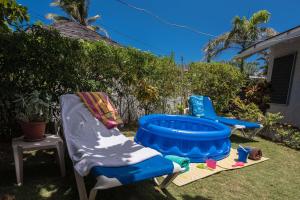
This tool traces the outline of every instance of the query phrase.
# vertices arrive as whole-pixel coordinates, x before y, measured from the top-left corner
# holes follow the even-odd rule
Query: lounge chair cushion
[[[204,116],[201,116],[204,118],[214,120],[229,126],[237,127],[241,127],[249,129],[254,129],[263,127],[259,124],[254,122],[250,122],[236,119],[228,118],[220,116],[217,115],[214,109],[213,104],[210,98],[206,96],[205,95],[203,100],[204,108]]]
[[[189,111],[191,115],[196,117],[200,117],[204,116],[204,107],[203,96],[197,95],[194,95],[190,96],[190,97],[188,101],[189,103]]]
[[[174,169],[174,164],[173,162],[160,156],[156,156],[151,158],[135,164],[129,166],[117,167],[106,167],[96,166],[91,169],[91,174],[96,177],[103,176],[103,175],[109,178],[114,178],[118,179],[121,183],[122,184],[127,184],[132,183],[143,180],[168,174],[171,174],[179,169],[177,165],[175,168],[177,167],[177,169]]]
[[[240,126],[248,129],[252,129],[261,128],[261,125],[257,123],[244,121],[242,120],[228,118],[224,117],[220,117],[218,116],[214,119],[226,125],[231,126]]]

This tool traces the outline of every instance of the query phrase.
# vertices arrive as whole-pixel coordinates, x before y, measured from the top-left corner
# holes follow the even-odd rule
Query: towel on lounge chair
[[[174,155],[166,155],[165,158],[170,160],[178,164],[179,164],[180,167],[185,169],[185,173],[187,171],[189,171],[189,169],[190,159],[185,157],[182,157]]]
[[[190,114],[197,117],[201,117],[204,116],[204,104],[203,100],[204,100],[203,96],[197,95],[194,95],[190,96],[190,97],[188,101],[189,103],[189,108]]]
[[[118,113],[115,107],[112,103],[109,98],[105,93],[101,92],[78,92],[77,94],[81,99],[84,103],[85,105],[93,115],[93,116],[99,120],[108,128],[113,128],[123,123],[121,118]]]
[[[96,118],[95,118],[82,102],[77,95],[68,94],[61,97],[62,117],[64,133],[69,153],[75,168],[81,176],[87,175],[94,166],[111,167],[116,167],[127,166],[135,164],[162,154],[153,149],[144,147],[130,140],[125,136],[116,128],[109,129],[105,126]]]
[[[80,199],[83,200],[89,199],[94,200],[97,194],[97,190],[106,189],[136,182],[141,180],[152,179],[160,176],[167,175],[159,186],[161,188],[166,188],[169,184],[177,175],[185,170],[176,163],[163,157],[159,152],[153,149],[145,147],[136,143],[123,135],[117,128],[108,129],[104,124],[92,115],[92,114],[80,99],[79,95],[70,94],[60,96],[61,110],[61,116],[63,127],[63,131],[68,150],[69,155],[72,161]],[[89,173],[95,177],[96,182],[88,197],[84,183],[84,177]]]

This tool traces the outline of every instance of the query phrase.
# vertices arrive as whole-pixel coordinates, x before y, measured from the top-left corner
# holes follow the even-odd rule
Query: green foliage
[[[99,26],[93,25],[91,24],[93,23],[100,18],[100,15],[96,15],[92,17],[88,17],[89,13],[88,14],[90,1],[88,0],[53,0],[53,2],[49,5],[61,8],[65,13],[68,16],[63,16],[51,13],[48,13],[46,17],[55,21],[74,21],[94,31],[99,31],[103,32],[108,38],[108,34],[106,30]]]
[[[11,26],[17,29],[20,29],[20,25],[25,21],[29,21],[29,17],[27,13],[27,8],[17,3],[16,0],[1,0],[0,3],[0,32],[10,32],[11,30]]]
[[[182,115],[183,113],[184,115],[184,110],[185,108],[183,104],[177,104],[176,108],[177,108],[178,113]]]
[[[299,149],[300,149],[300,133],[299,129],[293,128],[292,126],[286,125],[278,125],[274,128],[274,136],[273,140],[278,141],[292,148]]]
[[[242,73],[236,68],[230,65],[221,63],[192,63],[189,67],[189,71],[185,75],[186,83],[190,85],[186,88],[191,88],[191,92],[195,94],[210,96],[214,102],[216,108],[218,112],[225,111],[228,109],[229,102],[239,93],[241,88],[244,84],[244,77]]]
[[[280,112],[276,113],[268,113],[270,112],[266,113],[263,123],[265,131],[273,131],[276,124],[278,124],[283,118],[282,114]]]
[[[17,32],[6,34],[0,34],[0,69],[1,73],[0,82],[0,118],[1,133],[11,135],[16,132],[15,119],[15,104],[11,103],[15,100],[15,94],[28,94],[35,90],[45,92],[52,96],[52,100],[57,103],[60,95],[80,91],[102,91],[106,92],[112,96],[113,100],[121,112],[122,117],[127,118],[129,122],[137,118],[137,109],[140,109],[143,113],[156,112],[162,112],[166,107],[167,98],[176,97],[178,74],[179,70],[171,57],[159,57],[147,52],[142,52],[137,49],[113,46],[109,45],[104,42],[89,42],[61,37],[56,31],[48,31],[37,26],[32,28],[31,33]]]
[[[51,107],[51,97],[47,93],[43,94],[36,90],[32,92],[32,93],[24,95],[25,94],[17,95],[16,96],[17,99],[13,102],[16,103],[16,111],[15,109],[16,117],[17,119],[26,122],[48,122],[50,117],[51,117],[50,113]]]
[[[231,49],[237,49],[240,51],[244,50],[251,45],[267,37],[273,36],[278,33],[271,28],[263,27],[261,25],[265,24],[269,21],[270,17],[270,13],[265,10],[260,10],[252,15],[248,20],[246,17],[240,17],[238,16],[234,17],[231,30],[208,42],[204,49],[206,59],[209,63],[210,60],[226,50]],[[243,59],[240,64],[241,71],[245,70],[244,69],[244,64]]]
[[[258,75],[256,74],[258,74],[260,70],[260,66],[258,62],[244,62],[244,66],[242,67],[245,69],[243,69],[246,76]],[[240,67],[240,63],[238,61],[234,60],[227,62],[226,61],[224,62],[235,66],[239,68]]]
[[[231,101],[230,108],[230,113],[237,118],[250,121],[257,122],[257,121],[260,122],[264,120],[264,116],[263,114],[256,104],[252,103],[246,103],[243,101],[238,97],[237,97]]]
[[[280,142],[292,148],[299,149],[300,149],[300,130],[290,125],[284,124],[279,123],[283,119],[283,115],[280,113],[266,113],[263,122],[264,127],[262,131],[262,135],[271,139],[275,141]]]
[[[270,84],[265,80],[247,80],[246,85],[246,87],[242,88],[242,90],[239,96],[240,96],[243,101],[249,104],[249,103],[253,103],[257,105],[262,112],[265,113],[269,107],[271,90],[270,89]]]

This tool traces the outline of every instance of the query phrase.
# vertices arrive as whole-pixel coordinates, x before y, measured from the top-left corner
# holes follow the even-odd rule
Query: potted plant
[[[22,131],[24,135],[24,140],[29,141],[38,141],[44,139],[45,133],[46,125],[49,119],[51,106],[51,97],[47,94],[42,94],[42,92],[36,90],[31,93],[24,95],[17,95],[17,99],[15,100],[16,106],[16,117],[20,124]]]

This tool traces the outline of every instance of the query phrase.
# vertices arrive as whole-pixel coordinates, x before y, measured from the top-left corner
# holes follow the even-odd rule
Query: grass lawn
[[[233,135],[231,139],[234,147],[240,144],[262,148],[264,156],[271,158],[268,161],[252,166],[237,170],[225,171],[220,173],[192,183],[182,187],[178,187],[172,184],[168,187],[166,191],[159,191],[150,180],[135,184],[102,191],[98,192],[98,199],[128,199],[132,200],[143,199],[182,199],[186,200],[211,199],[300,199],[300,152],[286,147],[257,137],[254,141],[250,141],[238,136]],[[13,161],[12,152],[10,144],[4,143],[0,143],[0,196],[6,193],[14,195],[17,200],[55,199],[66,200],[74,200],[78,198],[75,181],[70,161],[67,161],[67,177],[61,178],[59,173],[59,169],[55,162],[55,158],[52,151],[38,152],[31,152],[25,156],[24,167],[24,185],[19,187],[14,184],[16,183]],[[126,131],[126,135],[132,135],[134,132]]]

